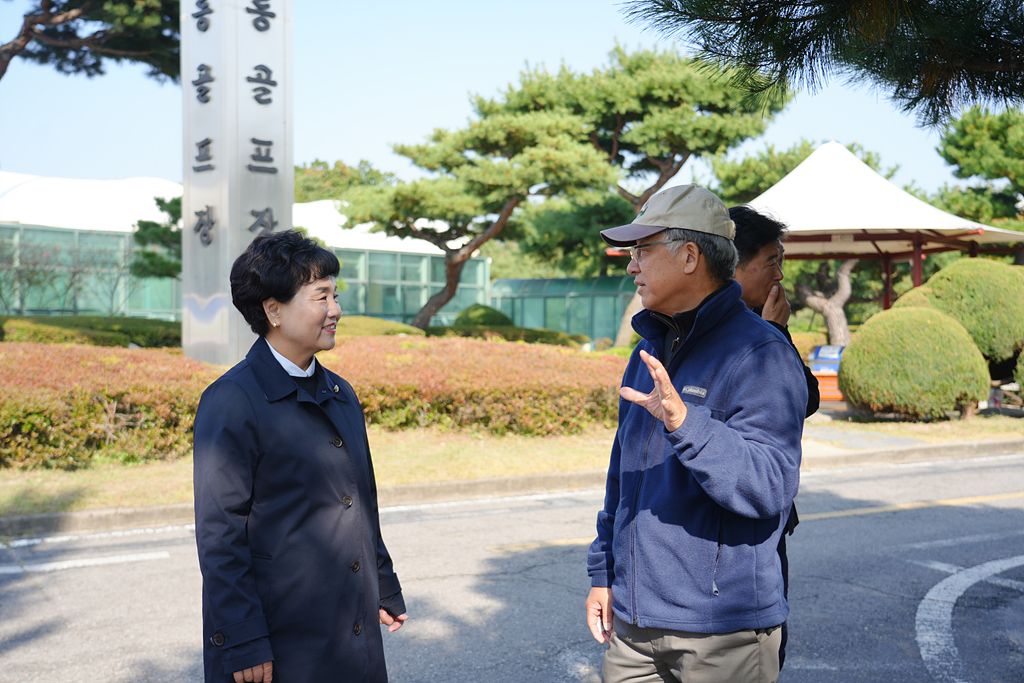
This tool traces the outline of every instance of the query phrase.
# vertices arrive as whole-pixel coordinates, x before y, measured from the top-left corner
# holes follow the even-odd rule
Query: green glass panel
[[[431,283],[440,284],[446,284],[446,279],[445,258],[440,256],[430,256],[430,273]]]
[[[348,280],[365,280],[366,276],[365,272],[366,268],[366,252],[353,250],[349,250],[335,249],[334,252],[340,262],[340,272],[339,277]]]
[[[367,306],[366,312],[372,315],[391,315],[399,313],[398,286],[371,282],[368,287]],[[372,271],[372,254],[371,256],[371,273]]]
[[[592,335],[591,314],[591,305],[592,299],[589,297],[571,297],[569,301],[568,330],[568,334],[581,334],[589,337]]]
[[[346,282],[346,289],[343,291],[339,291],[338,300],[343,315],[360,315],[366,313],[366,285],[361,283],[350,283]]]
[[[398,254],[383,252],[369,252],[369,281],[398,281]]]
[[[492,296],[513,296],[519,294],[526,280],[514,279],[497,279],[491,285],[491,292]]]
[[[583,280],[574,280],[570,289],[571,292],[575,294],[578,293],[589,294],[593,287],[596,279],[585,279]]]
[[[563,332],[567,332],[566,299],[563,297],[549,297],[544,299],[545,319],[545,323],[543,327],[547,329]]]
[[[544,292],[549,280],[541,279],[532,279],[526,281],[521,292],[523,295],[534,294],[540,294]]]
[[[479,259],[471,259],[464,264],[459,283],[473,285],[480,285],[484,284],[484,268],[485,264],[483,260]]]
[[[618,297],[612,296],[594,296],[593,301],[593,323],[591,336],[593,339],[606,338],[614,340],[619,327],[622,309],[617,306]]]
[[[545,295],[559,294],[564,294],[570,290],[575,280],[562,278],[564,279],[553,279],[547,281],[547,287],[544,291]]]
[[[402,286],[402,312],[406,314],[414,315],[420,311],[427,301],[427,287],[423,286]]]
[[[522,321],[521,326],[527,328],[536,329],[545,327],[544,322],[544,299],[539,297],[528,297],[522,299]]]
[[[427,269],[427,256],[402,254],[400,257],[400,279],[404,282],[424,282]]]

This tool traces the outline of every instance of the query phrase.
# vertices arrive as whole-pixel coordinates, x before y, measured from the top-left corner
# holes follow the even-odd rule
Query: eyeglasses
[[[684,241],[679,239],[674,239],[672,240],[668,240],[632,246],[627,248],[631,258],[639,264],[640,262],[640,251],[649,247],[665,244],[673,242]]]

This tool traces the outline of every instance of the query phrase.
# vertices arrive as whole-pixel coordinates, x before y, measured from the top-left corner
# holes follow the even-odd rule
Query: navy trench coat
[[[316,363],[317,394],[314,398],[300,388],[275,359],[263,338],[254,343],[246,358],[207,388],[200,401],[194,427],[194,473],[196,534],[203,585],[204,655],[206,683],[233,681],[231,673],[274,660],[273,683],[342,682],[384,683],[387,679],[378,611],[381,599],[398,594],[402,590],[380,533],[375,484],[362,411],[350,384]]]

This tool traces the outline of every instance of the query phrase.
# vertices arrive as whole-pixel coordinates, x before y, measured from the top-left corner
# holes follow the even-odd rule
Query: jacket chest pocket
[[[699,406],[706,407],[710,410],[712,418],[719,421],[725,421],[725,413],[717,403],[713,399],[709,390],[701,386],[690,384],[685,384],[677,388],[677,390],[683,402],[689,406]]]

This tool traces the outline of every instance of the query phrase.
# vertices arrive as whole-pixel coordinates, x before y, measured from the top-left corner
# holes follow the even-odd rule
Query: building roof
[[[161,222],[167,218],[157,207],[154,197],[168,199],[182,195],[182,185],[168,180],[144,177],[110,180],[92,180],[56,178],[0,171],[0,222],[69,229],[123,232],[133,232],[139,219]],[[333,199],[293,205],[293,225],[302,228],[334,248],[384,251],[415,254],[444,255],[439,248],[422,240],[393,237],[380,232],[371,232],[371,224],[362,224],[349,229],[341,227],[348,221],[339,210],[341,203]]]
[[[154,201],[155,196],[167,199],[182,195],[182,186],[174,182],[157,178],[140,177],[115,180],[93,180],[54,178],[0,171],[0,222],[73,229],[121,232],[132,232],[138,220],[164,221],[165,217]]]
[[[322,240],[329,246],[340,249],[371,250],[416,254],[443,255],[442,250],[426,241],[389,236],[382,232],[371,232],[372,224],[361,224],[351,228],[343,228],[348,219],[339,211],[340,201],[328,199],[293,205],[293,226],[305,228],[310,235]]]
[[[850,256],[885,253],[904,254],[912,251],[914,239],[932,248],[964,248],[970,241],[982,244],[1024,241],[1024,234],[991,227],[949,214],[917,198],[894,185],[865,164],[840,143],[828,142],[820,146],[790,173],[750,203],[753,208],[769,213],[788,224],[789,232],[785,247],[787,256],[802,254]]]

